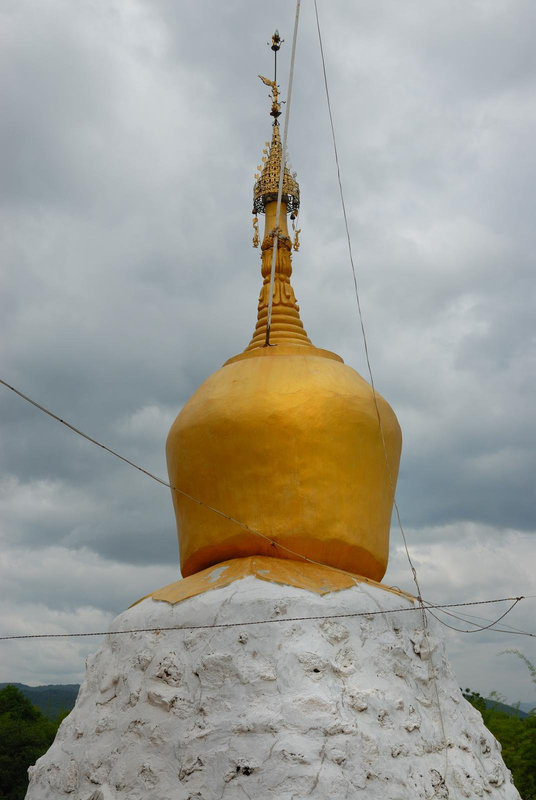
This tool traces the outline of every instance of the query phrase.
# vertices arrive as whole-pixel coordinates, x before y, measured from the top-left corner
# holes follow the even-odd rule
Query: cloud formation
[[[4,6],[1,12],[4,125],[0,133],[2,236],[2,377],[80,428],[165,478],[164,442],[171,420],[198,385],[230,356],[245,348],[254,326],[260,277],[257,251],[251,250],[251,197],[254,169],[270,132],[266,92],[256,75],[272,67],[266,41],[277,26],[287,41],[281,53],[280,79],[285,96],[294,10],[280,0],[265,8],[241,1],[210,6],[163,0],[105,4],[22,1]],[[535,366],[534,317],[536,58],[532,40],[536,9],[528,0],[476,2],[383,2],[319,4],[345,194],[375,381],[399,416],[405,440],[397,498],[428,599],[453,600],[536,593],[534,571],[529,569],[534,530],[535,429],[533,408]],[[2,389],[0,513],[5,585],[2,602],[5,631],[100,628],[138,596],[175,579],[179,567],[170,493],[64,429]],[[315,344],[335,351],[367,378],[340,208],[313,12],[302,7],[288,148],[302,188],[302,246],[294,261],[294,284],[305,326]],[[498,652],[515,645],[536,659],[530,639],[493,633],[448,639],[461,683],[501,690],[513,700],[531,698],[532,685]],[[12,646],[0,678],[38,683],[80,677],[85,643]],[[412,590],[409,571],[401,559],[395,528],[389,580]],[[531,626],[529,599],[517,612],[521,629]],[[482,652],[490,678],[483,679]]]

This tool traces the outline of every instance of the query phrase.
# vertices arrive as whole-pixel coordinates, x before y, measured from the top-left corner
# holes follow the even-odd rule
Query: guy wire
[[[229,628],[276,623],[311,621],[359,617],[366,617],[398,613],[419,611],[420,607],[408,606],[407,607],[356,612],[347,612],[335,614],[292,617],[281,617],[269,619],[253,620],[224,623],[216,623],[201,625],[184,625],[149,628],[134,628],[115,631],[114,630],[89,632],[29,634],[8,635],[0,636],[0,641],[31,639],[69,638],[153,632],[158,633],[169,631],[223,628]],[[514,601],[510,608],[499,617],[497,621],[505,617],[517,603],[526,598],[520,596],[515,598],[510,597],[479,601],[432,605],[430,603],[427,608],[441,609],[468,606],[492,604],[509,601]]]
[[[402,536],[407,557],[417,591],[417,598],[421,608],[423,629],[424,634],[429,644],[428,633],[428,622],[416,569],[411,558],[396,498],[396,489],[392,474],[387,451],[383,427],[371,365],[363,317],[353,256],[341,176],[327,77],[318,11],[317,0],[314,0],[314,5],[321,57],[325,90],[337,172],[338,183],[352,273],[358,313],[364,346],[366,361],[373,395],[373,399],[378,420],[379,429],[396,516]],[[448,764],[448,751],[445,726],[439,698],[439,693],[436,677],[431,662],[432,654],[429,646],[428,673],[434,689],[444,747],[445,765],[444,782],[447,778]],[[431,800],[438,794],[440,783],[432,796]]]
[[[283,138],[279,179],[276,212],[275,229],[273,235],[272,257],[270,277],[265,346],[270,346],[270,337],[275,273],[278,245],[280,216],[284,175],[286,156],[286,147],[292,92],[297,35],[301,0],[297,0],[294,30],[292,47],[287,101],[286,103],[284,129]]]

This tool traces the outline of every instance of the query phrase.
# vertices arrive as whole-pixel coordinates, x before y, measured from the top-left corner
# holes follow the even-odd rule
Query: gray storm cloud
[[[288,41],[281,53],[280,81],[285,94],[293,13],[287,3],[188,4],[184,2],[82,3],[22,1],[2,8],[3,127],[0,133],[2,236],[2,377],[79,427],[165,478],[164,442],[171,419],[203,379],[248,343],[254,324],[260,277],[259,253],[251,248],[251,195],[254,172],[270,129],[266,92],[256,75],[272,66],[266,42],[276,26]],[[485,598],[521,591],[535,595],[534,570],[528,570],[534,531],[534,317],[536,58],[532,40],[536,6],[520,0],[479,4],[385,0],[378,3],[320,4],[328,73],[351,233],[375,381],[400,418],[405,440],[397,498],[430,600]],[[2,389],[0,514],[7,590],[3,597],[5,632],[102,626],[138,596],[175,579],[178,568],[176,536],[169,492],[81,440]],[[336,180],[314,16],[302,8],[288,149],[302,190],[302,246],[294,261],[294,284],[305,326],[315,344],[335,351],[367,378]],[[529,699],[531,685],[496,654],[513,644],[536,658],[525,638],[477,638],[469,643],[449,640],[461,681],[481,690],[499,689],[514,699]],[[52,682],[81,676],[84,650],[79,645],[33,650],[30,666],[22,643],[4,663],[1,679]],[[410,574],[399,553],[399,533],[392,529],[393,553],[388,580],[412,590]],[[531,628],[530,607],[524,607],[511,624]]]

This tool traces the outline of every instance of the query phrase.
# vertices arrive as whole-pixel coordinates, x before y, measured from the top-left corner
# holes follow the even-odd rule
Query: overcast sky
[[[289,2],[150,0],[6,1],[0,7],[2,218],[1,377],[83,430],[165,478],[164,442],[169,426],[182,405],[208,375],[247,345],[254,327],[260,278],[259,252],[251,248],[252,179],[270,131],[267,91],[256,75],[271,75],[272,54],[266,44],[276,26],[284,38],[278,77],[286,97],[295,3]],[[376,384],[398,414],[405,438],[397,498],[425,598],[439,602],[535,595],[534,276],[536,185],[536,4],[531,0],[350,0],[318,1],[351,235]],[[130,603],[178,576],[178,548],[169,491],[84,441],[1,387],[1,614],[3,634],[100,630]],[[312,1],[303,0],[288,146],[302,188],[301,249],[294,259],[294,284],[306,329],[315,345],[335,351],[367,377],[338,192]],[[443,628],[460,684],[488,693],[495,689],[512,701],[536,701],[536,691],[521,660],[500,652],[515,646],[535,660],[534,638],[497,633],[455,634]],[[80,681],[86,654],[99,646],[96,640],[1,643],[0,678],[33,684]],[[387,582],[414,591],[398,528],[393,524]],[[526,599],[503,623],[534,632],[536,599]],[[506,610],[503,604],[467,610],[491,620]]]

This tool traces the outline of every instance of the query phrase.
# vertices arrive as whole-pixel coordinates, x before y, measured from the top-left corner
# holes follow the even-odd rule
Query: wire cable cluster
[[[279,617],[268,619],[239,621],[230,623],[216,623],[200,625],[184,625],[87,632],[63,633],[49,633],[6,635],[0,636],[0,641],[38,639],[52,639],[130,634],[137,633],[158,633],[182,630],[198,630],[224,628],[232,628],[255,625],[295,622],[313,621],[345,618],[366,617],[396,613],[420,611],[420,607],[407,606],[399,608],[321,615],[290,617]],[[521,596],[479,601],[472,601],[444,604],[427,604],[425,610],[453,608],[468,606],[485,605],[513,601],[511,605],[496,621],[503,619],[522,600],[527,598]],[[487,630],[493,623],[478,630]],[[465,631],[470,633],[479,631]],[[535,636],[536,634],[526,634]]]
[[[287,138],[291,104],[297,35],[301,0],[297,0],[295,18],[290,67],[288,90],[287,96],[281,159],[276,208],[276,213],[275,228],[273,238],[272,256],[269,287],[269,297],[268,302],[265,347],[270,345],[270,337],[273,302],[273,297],[278,244],[280,218],[286,155]]]

